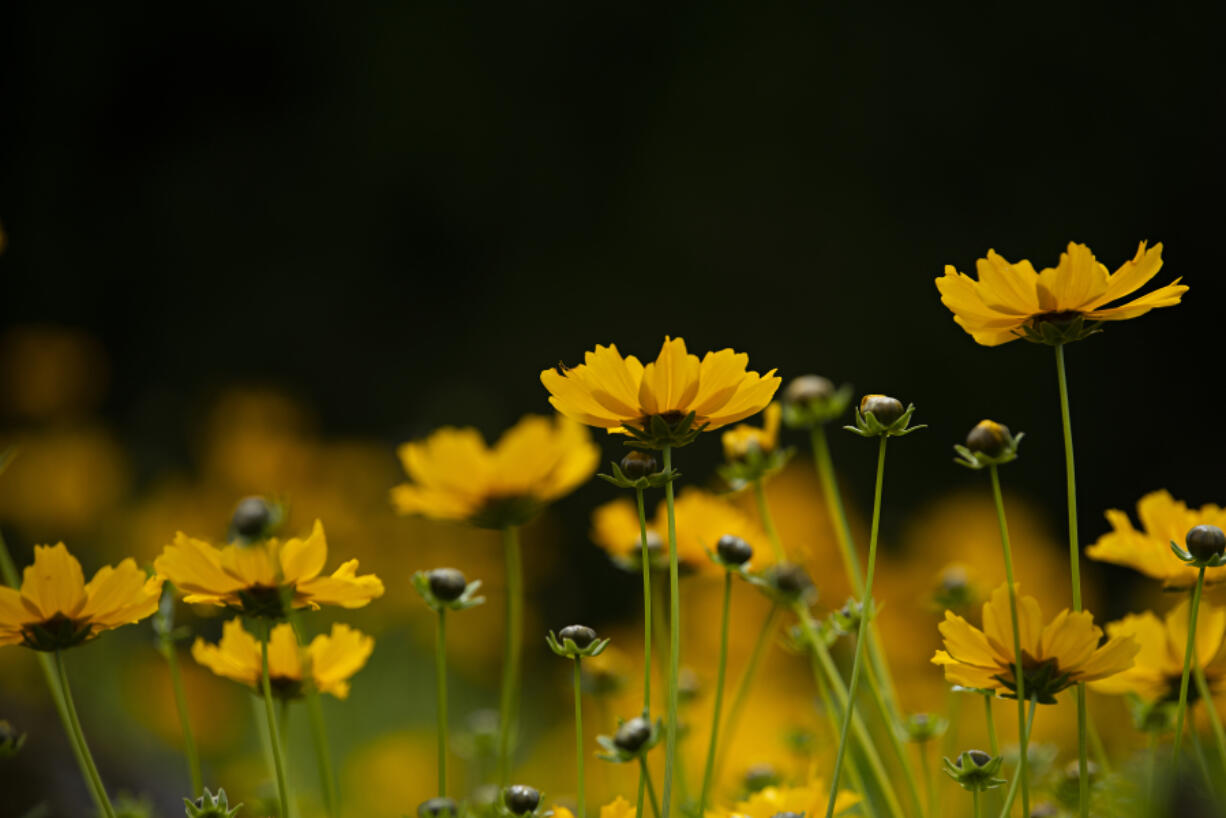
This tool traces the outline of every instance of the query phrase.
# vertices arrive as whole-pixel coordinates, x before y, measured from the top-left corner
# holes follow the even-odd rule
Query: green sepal
[[[229,805],[227,796],[223,788],[219,788],[215,794],[211,793],[206,786],[202,796],[195,799],[184,798],[187,818],[234,818],[243,805],[239,803],[233,807]]]
[[[783,424],[792,429],[811,428],[831,422],[844,414],[854,398],[854,387],[849,383],[841,386],[829,397],[819,400],[811,400],[804,404],[791,404],[784,401],[781,416]]]
[[[724,560],[719,554],[717,550],[713,550],[704,546],[703,550],[711,561],[728,571],[753,584],[755,581],[753,575],[749,573],[749,566],[751,560],[744,563],[731,563]]]
[[[663,415],[654,415],[639,420],[642,427],[627,423],[622,428],[631,439],[627,444],[632,447],[647,449],[662,449],[666,447],[680,447],[691,443],[710,424],[706,422],[694,427],[696,415],[693,411],[670,423]]]
[[[1015,435],[1009,434],[1005,447],[1001,454],[994,457],[982,452],[974,452],[964,445],[956,444],[954,448],[958,456],[954,460],[954,462],[965,467],[976,470],[983,469],[994,465],[999,466],[1017,459],[1017,448],[1025,435],[1023,431]]]
[[[1087,323],[1084,315],[1078,315],[1067,320],[1061,320],[1040,316],[1032,319],[1013,333],[1019,337],[1032,343],[1055,346],[1071,343],[1101,332],[1102,321],[1095,321]]]
[[[1150,733],[1166,733],[1174,730],[1177,714],[1177,701],[1165,698],[1147,702],[1135,693],[1128,693],[1126,697],[1127,704],[1135,729],[1141,732]],[[1194,687],[1189,693],[1195,693]],[[1193,701],[1190,695],[1189,704]]]
[[[556,655],[566,658],[577,659],[583,657],[594,657],[600,655],[607,647],[612,640],[608,638],[595,640],[585,648],[579,648],[572,638],[567,637],[560,642],[551,629],[546,636],[546,642]]]
[[[680,478],[681,473],[675,469],[668,471],[661,471],[635,479],[626,476],[617,462],[611,462],[612,475],[597,473],[597,477],[611,484],[621,488],[642,490],[661,487]]]
[[[73,620],[62,614],[58,614],[51,619],[40,623],[27,625],[22,628],[23,644],[27,647],[38,651],[51,652],[76,646],[90,639],[92,628],[88,622],[83,623]]]
[[[412,576],[412,583],[414,588],[430,608],[437,612],[441,609],[446,609],[456,611],[465,610],[485,603],[485,597],[476,595],[483,583],[479,578],[467,583],[464,590],[459,597],[450,602],[441,600],[431,591],[427,572],[417,571]]]
[[[532,520],[541,510],[544,504],[534,497],[528,496],[515,496],[492,500],[467,519],[467,523],[480,528],[500,530],[513,526],[520,526]]]
[[[1060,672],[1055,659],[1050,659],[1033,666],[1027,666],[1024,659],[1023,668],[1027,701],[1034,700],[1041,704],[1056,704],[1055,695],[1074,684],[1069,672]],[[1016,681],[1012,675],[998,674],[994,678],[1006,687],[1009,692],[1001,692],[1000,697],[1017,700]],[[1029,656],[1023,651],[1025,657]],[[1010,667],[1015,668],[1011,662]]]
[[[1215,568],[1226,565],[1226,553],[1220,553],[1205,560],[1199,560],[1192,554],[1184,548],[1180,546],[1174,541],[1170,541],[1170,549],[1178,559],[1186,564],[1196,567]]]
[[[292,601],[297,589],[291,586],[268,587],[262,586],[251,586],[237,592],[240,602],[237,611],[246,617],[270,620],[284,620],[292,609]]]
[[[739,491],[755,482],[780,471],[795,454],[794,448],[780,448],[766,454],[754,446],[743,458],[736,459],[717,467],[717,473],[728,485],[732,491]]]
[[[959,757],[956,763],[947,757],[943,759],[944,772],[968,791],[983,791],[996,788],[1008,782],[996,775],[1003,763],[1003,756],[992,757],[981,766],[977,765],[970,751],[964,751]]]
[[[843,426],[844,429],[866,438],[885,437],[901,437],[921,429],[926,428],[926,424],[912,426],[908,425],[915,410],[915,404],[909,404],[901,416],[891,424],[885,425],[879,422],[874,413],[870,411],[862,412],[858,407],[855,411],[855,425]]]
[[[949,726],[949,720],[939,714],[917,713],[908,717],[899,725],[898,734],[902,740],[921,744],[942,736],[947,730]]]

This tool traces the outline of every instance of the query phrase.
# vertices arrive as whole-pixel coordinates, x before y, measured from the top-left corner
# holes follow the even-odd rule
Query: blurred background
[[[21,565],[37,543],[66,540],[91,571],[128,554],[149,562],[177,530],[218,539],[238,498],[254,492],[290,499],[294,528],[323,518],[335,558],[358,556],[388,582],[388,596],[347,619],[377,635],[376,653],[345,704],[328,703],[343,780],[360,782],[367,815],[409,813],[433,781],[428,615],[408,588],[411,571],[449,562],[488,581],[491,603],[456,627],[455,720],[497,699],[485,682],[498,657],[501,558],[496,536],[394,517],[386,491],[402,478],[394,447],[443,424],[477,425],[491,439],[525,413],[549,411],[537,373],[603,342],[652,358],[665,334],[683,335],[694,352],[732,346],[787,378],[812,371],[914,402],[928,430],[897,446],[890,460],[882,541],[905,600],[928,618],[895,617],[915,629],[916,707],[944,705],[940,673],[926,664],[937,637],[924,589],[952,559],[983,564],[985,585],[995,581],[997,541],[982,479],[953,465],[951,447],[983,416],[1027,432],[1021,459],[1004,473],[1032,583],[1063,575],[1064,474],[1052,351],[1022,342],[983,349],[955,325],[932,284],[948,263],[967,273],[988,248],[1051,267],[1069,239],[1084,242],[1113,270],[1145,239],[1165,243],[1161,284],[1181,275],[1191,288],[1183,305],[1117,325],[1067,350],[1080,475],[1081,538],[1087,545],[1107,529],[1101,514],[1161,487],[1196,506],[1221,500],[1220,447],[1208,391],[1220,365],[1221,86],[1220,9],[976,8],[973,13],[918,6],[893,11],[776,4],[582,4],[267,4],[193,14],[141,4],[75,7],[28,3],[0,9],[0,445],[22,450],[0,482],[0,528]],[[580,620],[634,639],[639,586],[591,542],[591,511],[618,493],[596,480],[560,503],[528,531],[533,670],[526,703],[536,728],[523,769],[559,776],[546,747],[570,745],[568,714],[546,708],[566,678],[532,633]],[[185,786],[166,671],[144,624],[74,652],[83,716],[109,782],[174,815]],[[0,714],[32,733],[23,755],[0,767],[3,788],[24,808],[46,799],[53,815],[77,815],[85,796],[32,659],[16,649],[0,651]],[[246,694],[184,660],[210,780],[258,798],[264,772]],[[846,597],[804,452],[772,486],[786,540],[805,543],[825,605]],[[1123,570],[1083,562],[1100,619],[1154,604],[1152,585]],[[868,500],[875,458],[863,440],[837,434],[833,452],[853,509]],[[720,455],[713,437],[684,451],[686,482],[707,484]],[[691,606],[717,619],[718,594],[695,581]],[[804,682],[803,664],[781,653],[779,678]],[[757,633],[756,614],[738,637],[743,658]],[[221,621],[200,620],[197,631],[216,639]],[[617,441],[602,440],[607,460],[622,456]],[[1045,604],[1065,605],[1062,579]],[[304,744],[301,779],[314,772]]]

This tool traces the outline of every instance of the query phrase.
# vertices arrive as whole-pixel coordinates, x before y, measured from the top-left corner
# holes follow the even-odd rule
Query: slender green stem
[[[754,491],[761,523],[773,550],[776,561],[782,563],[786,561],[785,553],[767,504],[763,478],[759,478],[753,481]]]
[[[653,616],[652,612],[651,559],[649,549],[644,494],[644,489],[636,488],[636,501],[640,526],[641,562],[643,589],[644,621],[644,652],[643,717],[650,721],[651,687],[652,645]],[[645,778],[640,770],[637,797],[636,816],[643,816]]]
[[[331,818],[337,818],[340,814],[340,807],[334,773],[329,752],[329,746],[320,696],[317,691],[312,690],[308,693],[307,702],[313,741],[327,815]]]
[[[867,575],[858,637],[856,643],[850,682],[848,686],[849,698],[847,710],[844,714],[843,723],[831,783],[831,791],[826,810],[827,818],[833,817],[852,716],[854,712],[868,623],[873,614],[872,590],[881,510],[885,459],[888,436],[883,435],[880,439],[872,521],[870,535]]]
[[[818,657],[815,651],[810,651],[810,665],[823,707],[828,719],[831,737],[837,735],[841,722],[842,710],[835,703],[832,696]],[[869,815],[874,816],[878,815],[877,806],[867,795],[860,772],[858,760],[853,757],[853,762],[848,765],[848,777],[853,791],[861,795]]]
[[[54,654],[54,662],[63,696],[67,718],[65,725],[70,741],[76,746],[80,758],[84,759],[83,769],[86,779],[105,818],[115,818],[116,813],[110,801],[91,753],[86,742],[74,702],[68,680],[62,651],[56,650]]]
[[[160,651],[167,661],[184,743],[184,750],[188,766],[193,796],[201,795],[203,785],[199,757],[191,725],[187,703],[177,659],[175,640],[171,634],[166,634],[161,637]]]
[[[1197,662],[1193,666],[1193,672],[1196,683],[1200,701],[1204,703],[1215,739],[1219,756],[1219,762],[1226,766],[1226,734],[1223,730],[1223,726],[1216,708],[1212,693],[1199,661],[1199,656]]]
[[[523,580],[521,554],[518,527],[508,526],[503,529],[505,572],[505,614],[504,649],[500,701],[499,754],[498,780],[500,789],[508,784],[511,770],[513,737],[517,724],[518,696],[522,642]]]
[[[1019,788],[1019,784],[1021,780],[1020,775],[1015,775],[1011,784],[1009,790],[1000,814],[1000,818],[1008,818],[1012,805],[1014,802]],[[1033,698],[1030,701],[1029,715],[1027,719],[1026,728],[1026,734],[1029,735],[1033,732],[1033,726],[1037,705],[1037,699]]]
[[[928,742],[919,742],[916,746],[920,759],[922,772],[925,782],[925,789],[927,797],[927,810],[926,815],[930,818],[936,818],[935,782],[932,776],[929,758]]]
[[[709,794],[717,748],[720,718],[726,670],[731,597],[732,579],[732,571],[725,571],[725,576],[721,625],[720,649],[711,730],[697,816],[704,816]]]
[[[440,604],[437,613],[435,657],[436,685],[438,778],[438,795],[444,797],[447,791],[446,765],[448,749],[447,744],[448,723],[447,702],[446,641],[446,608]]]
[[[1152,809],[1154,802],[1154,794],[1156,778],[1158,747],[1158,730],[1150,730],[1148,741],[1148,756],[1146,790],[1146,805]]]
[[[1188,627],[1188,631],[1177,711],[1174,739],[1173,759],[1177,767],[1180,756],[1183,732],[1183,728],[1187,706],[1187,692],[1191,665],[1196,652],[1195,639],[1200,598],[1203,586],[1206,567],[1202,564],[1199,569],[1198,576],[1191,600]]]
[[[1087,708],[1087,735],[1100,770],[1103,775],[1111,775],[1112,767],[1109,756],[1097,728],[1093,715]]]
[[[1022,807],[1022,814],[1028,816],[1030,812],[1028,754],[1028,737],[1025,733],[1025,703],[1027,699],[1025,691],[1024,656],[1020,638],[1020,627],[1014,569],[1003,497],[997,465],[989,466],[989,472],[997,515],[1006,575],[1010,608],[1014,654],[1019,734],[1019,749]]]
[[[578,818],[586,818],[586,797],[584,759],[585,754],[584,749],[582,719],[582,707],[581,686],[582,682],[581,669],[581,658],[576,654],[573,663],[573,687],[575,715],[577,776],[578,782]]]
[[[640,755],[640,774],[646,786],[652,811],[655,818],[661,818],[661,812],[657,795],[652,780],[649,768],[647,766],[645,755]]]
[[[903,776],[906,781],[913,811],[918,816],[923,814],[922,803],[913,765],[900,737],[897,723],[890,712],[885,700],[872,663],[866,663],[867,673],[866,681],[872,698],[886,727],[886,733],[895,756],[903,771]]]
[[[1200,736],[1193,724],[1188,731],[1191,737],[1191,741],[1198,765],[1201,771],[1208,789],[1211,794],[1216,798],[1216,790],[1214,778],[1211,773]]]
[[[269,624],[264,621],[261,636],[261,655],[262,667],[261,680],[265,714],[277,783],[280,814],[283,818],[288,818],[290,807],[288,788],[281,739],[277,724],[270,679],[268,654]]]
[[[663,817],[668,818],[671,808],[672,787],[677,758],[678,722],[678,681],[680,666],[680,617],[679,572],[677,549],[673,483],[671,477],[665,485],[668,536],[670,599],[670,644],[667,698],[666,755],[662,801]],[[662,450],[663,471],[671,475],[671,447],[666,445]]]
[[[724,742],[717,750],[717,757],[714,778],[717,781],[721,779],[728,748],[737,735],[737,729],[746,704],[750,690],[766,648],[774,636],[776,623],[780,608],[776,603],[769,610],[760,629],[749,659],[733,697],[724,729]]]
[[[985,693],[983,696],[985,708],[985,720],[987,727],[989,738],[989,748],[993,757],[999,756],[999,748],[992,705],[992,693]]]

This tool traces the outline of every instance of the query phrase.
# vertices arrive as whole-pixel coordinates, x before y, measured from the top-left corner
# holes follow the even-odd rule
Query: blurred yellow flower
[[[20,591],[0,585],[0,645],[22,645],[38,650],[55,650],[79,644],[96,636],[102,631],[133,623],[152,615],[157,609],[162,583],[161,577],[147,577],[132,559],[125,559],[117,567],[105,566],[86,584],[80,564],[62,542],[54,546],[35,546],[33,564],[25,569]]]
[[[1212,504],[1190,510],[1184,502],[1175,500],[1167,490],[1161,490],[1146,495],[1136,504],[1142,530],[1135,530],[1126,512],[1113,509],[1105,513],[1114,531],[1103,535],[1085,551],[1093,559],[1130,567],[1153,578],[1162,580],[1166,589],[1188,589],[1196,583],[1198,568],[1183,563],[1169,550],[1172,541],[1182,546],[1188,531],[1197,525],[1206,524],[1226,529],[1226,510]],[[1208,568],[1205,573],[1206,586],[1226,580],[1226,566],[1217,568]]]
[[[766,455],[772,452],[778,447],[782,405],[772,402],[764,411],[764,427],[757,427],[747,424],[740,424],[722,434],[721,439],[726,459],[733,460],[744,458],[755,451]]]
[[[780,813],[812,816],[825,814],[830,792],[824,781],[815,778],[802,785],[789,787],[769,786],[751,795],[746,800],[736,803],[723,814],[730,816],[743,816],[747,818],[770,818]],[[835,801],[834,815],[842,815],[859,803],[861,797],[849,791],[840,791]]]
[[[623,797],[619,795],[611,802],[602,806],[600,810],[600,818],[635,818],[636,814],[636,808],[628,801]]]
[[[498,528],[527,521],[542,505],[569,493],[592,476],[601,454],[582,425],[561,417],[527,416],[505,433],[493,447],[488,447],[477,429],[446,427],[438,430],[425,440],[402,444],[398,453],[411,482],[394,487],[391,494],[393,504],[402,514],[418,514],[437,519],[465,521],[484,527]]]
[[[351,608],[360,608],[384,593],[382,581],[373,574],[357,576],[357,559],[346,561],[331,576],[320,576],[327,556],[327,545],[322,523],[316,519],[312,532],[306,539],[292,538],[283,543],[276,539],[250,545],[230,544],[220,549],[204,541],[192,538],[180,532],[155,561],[157,573],[186,593],[185,601],[242,609],[247,615],[277,618],[285,614],[284,603],[289,602],[293,607],[318,609],[322,603]]]
[[[1178,699],[1187,642],[1190,602],[1185,598],[1161,620],[1151,612],[1129,615],[1118,621],[1106,624],[1108,636],[1131,636],[1141,648],[1132,667],[1107,679],[1092,683],[1091,687],[1098,692],[1110,694],[1135,693],[1148,701]],[[1203,602],[1198,616],[1195,641],[1196,661],[1202,668],[1211,690],[1215,693],[1226,692],[1226,653],[1223,649],[1226,638],[1226,609]]]
[[[272,629],[268,645],[269,679],[274,695],[283,698],[295,698],[301,695],[304,677],[304,654],[306,670],[317,689],[341,699],[347,698],[349,691],[349,679],[364,666],[373,649],[374,639],[342,623],[333,624],[330,635],[319,635],[304,649],[300,649],[291,625],[283,622]],[[215,646],[198,637],[192,647],[193,658],[217,674],[258,690],[261,684],[263,663],[260,643],[244,629],[239,617],[224,623],[222,640]]]
[[[944,275],[936,280],[942,301],[954,314],[954,320],[980,344],[988,346],[999,345],[1021,337],[1023,328],[1045,320],[1065,321],[1080,317],[1093,321],[1114,321],[1137,317],[1154,308],[1176,305],[1189,287],[1174,282],[1128,302],[1111,307],[1105,306],[1130,295],[1151,280],[1162,266],[1161,243],[1149,249],[1141,242],[1135,256],[1111,275],[1084,244],[1070,243],[1057,266],[1037,273],[1028,259],[1011,264],[993,250],[977,262],[978,281],[957,271],[953,265],[946,265]]]
[[[773,369],[764,376],[747,370],[748,355],[728,349],[706,353],[702,360],[687,351],[684,339],[666,337],[656,361],[642,365],[635,356],[622,357],[615,345],[600,346],[585,355],[585,362],[574,367],[546,369],[539,377],[551,395],[550,403],[561,413],[585,424],[617,432],[629,427],[648,429],[652,417],[661,417],[671,424],[694,412],[694,427],[705,425],[708,432],[754,415],[768,404],[781,383]]]
[[[1074,612],[1065,609],[1044,627],[1038,600],[1018,594],[1017,603],[1027,697],[1033,696],[1042,704],[1054,703],[1055,694],[1075,683],[1101,680],[1130,668],[1140,647],[1129,635],[1113,636],[1100,648],[1101,629],[1093,624],[1093,617],[1088,611]],[[1007,584],[996,589],[983,607],[983,630],[974,627],[962,617],[948,611],[939,627],[946,649],[937,651],[931,661],[945,667],[945,678],[950,683],[1010,695],[1016,688],[1011,614]]]

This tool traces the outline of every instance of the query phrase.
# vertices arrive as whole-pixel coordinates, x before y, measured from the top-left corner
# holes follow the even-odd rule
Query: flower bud
[[[725,534],[717,542],[717,553],[724,562],[733,565],[743,565],[751,559],[753,554],[753,549],[744,539],[730,534]]]
[[[968,751],[964,755],[977,767],[982,767],[992,761],[992,756],[981,750],[973,749]],[[955,762],[955,766],[962,768],[962,755]]]
[[[453,799],[439,796],[431,798],[419,804],[417,811],[419,818],[452,818],[458,815],[458,806]]]
[[[812,582],[803,568],[799,565],[792,563],[781,563],[776,565],[771,569],[770,580],[776,590],[788,597],[799,597],[809,591],[812,587]]]
[[[652,475],[659,471],[658,464],[655,458],[650,453],[639,450],[632,450],[620,461],[620,469],[627,478],[634,480]]]
[[[682,703],[687,703],[697,699],[701,692],[701,683],[696,673],[690,668],[680,668],[678,679],[678,694],[679,698]]]
[[[1194,527],[1187,532],[1186,539],[1186,550],[1200,563],[1207,562],[1226,551],[1226,534],[1217,526],[1202,524]]]
[[[652,727],[649,721],[641,717],[635,717],[624,722],[617,730],[613,740],[615,745],[628,753],[636,753],[650,737],[652,732]]]
[[[238,815],[241,803],[231,808],[224,789],[219,789],[216,793],[212,793],[205,787],[203,795],[194,799],[184,799],[187,818],[233,818]]]
[[[505,789],[503,795],[504,804],[513,814],[518,815],[534,812],[540,804],[540,792],[535,788],[524,785],[512,785]]]
[[[597,634],[595,630],[589,627],[581,625],[573,625],[562,628],[559,632],[559,638],[563,643],[568,639],[572,640],[576,647],[582,650],[592,644],[597,639]]]
[[[827,399],[833,396],[835,392],[835,387],[829,379],[816,375],[810,374],[797,377],[790,382],[783,392],[783,400],[786,405],[806,404]]]
[[[903,405],[898,399],[878,394],[870,394],[862,397],[860,405],[860,411],[862,415],[871,412],[879,423],[883,426],[890,426],[903,415],[905,410]]]
[[[427,576],[431,593],[439,600],[445,602],[453,602],[462,596],[467,586],[467,581],[463,573],[453,568],[446,567],[434,569],[428,572]]]
[[[770,763],[760,763],[750,766],[744,773],[744,786],[751,793],[755,793],[767,787],[777,785],[780,781],[780,777],[776,769]]]
[[[253,540],[261,538],[266,532],[274,520],[274,511],[265,498],[257,496],[249,496],[239,502],[233,514],[231,524],[234,532],[244,539]]]
[[[774,814],[770,818],[805,818],[805,813],[801,813],[782,811]]]
[[[1009,444],[1011,436],[1008,427],[990,420],[985,419],[979,422],[968,434],[966,438],[966,447],[973,452],[980,453],[994,458],[1002,455]]]

